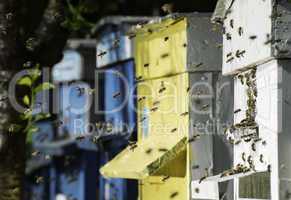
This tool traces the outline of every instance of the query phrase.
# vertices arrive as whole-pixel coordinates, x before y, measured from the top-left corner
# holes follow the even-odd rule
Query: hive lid
[[[130,146],[118,155],[111,161],[103,167],[100,171],[103,176],[113,178],[117,178],[138,179],[138,180],[147,178],[149,176],[155,175],[161,169],[185,152],[186,154],[187,141],[187,137],[180,137],[176,135],[167,135],[156,135]],[[161,174],[166,176],[169,174]],[[182,176],[181,174],[177,175],[175,176]]]

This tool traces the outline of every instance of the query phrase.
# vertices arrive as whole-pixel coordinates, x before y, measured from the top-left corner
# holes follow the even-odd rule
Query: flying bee
[[[209,108],[209,106],[211,105],[207,104],[202,106],[201,110],[205,110]]]
[[[232,52],[231,52],[227,54],[226,57],[228,57],[232,56]]]
[[[169,37],[168,36],[164,38],[164,40],[165,42],[169,40]]]
[[[241,81],[242,86],[243,84],[244,86],[244,76],[240,74],[240,76],[239,74],[237,78]]]
[[[238,145],[243,141],[239,140],[235,142],[235,145]]]
[[[171,130],[172,133],[177,131],[177,128],[175,128]]]
[[[131,39],[135,38],[136,36],[136,34],[132,32],[128,33],[128,38]]]
[[[202,62],[197,64],[193,67],[197,68],[202,66],[204,64]]]
[[[247,52],[245,50],[239,51],[241,50],[237,50],[236,53],[236,57],[239,58],[245,54]]]
[[[189,112],[185,112],[180,115],[181,116],[186,116],[190,113]]]
[[[171,199],[177,197],[179,193],[177,192],[173,192],[170,196]]]
[[[252,35],[248,38],[251,40],[253,40],[257,39],[257,36],[256,35]]]
[[[194,165],[193,164],[192,169],[199,169],[200,166],[198,165]]]
[[[116,98],[120,96],[121,94],[121,92],[116,92],[118,93],[113,94],[113,98]]]
[[[138,81],[142,79],[142,76],[139,76],[135,78],[137,82]]]
[[[258,138],[253,141],[256,143],[262,140],[261,138]]]
[[[200,191],[200,189],[199,188],[195,188],[195,193],[199,193]]]
[[[227,40],[231,40],[232,38],[232,37],[230,33],[226,33],[226,38]]]
[[[239,27],[238,30],[239,36],[242,36],[243,32],[243,28],[241,27]]]
[[[142,97],[141,97],[137,100],[140,101],[145,100],[147,98],[144,96]]]
[[[236,114],[242,111],[240,110],[242,109],[238,109],[234,111],[234,114]]]
[[[158,109],[158,107],[153,107],[153,109],[152,107],[150,111],[153,112],[157,111]]]
[[[188,143],[191,143],[195,141],[200,138],[200,135],[196,135],[192,136],[190,139],[189,137]]]
[[[142,122],[146,120],[146,117],[144,117],[139,121]]]
[[[146,150],[146,154],[151,154],[153,150],[153,149],[150,148]]]
[[[159,93],[161,93],[165,91],[167,89],[165,87],[161,87],[163,88],[159,89]]]
[[[162,59],[169,57],[169,54],[167,53],[163,54],[162,53],[161,58],[164,58]]]
[[[256,151],[256,144],[254,143],[253,142],[251,146],[252,150],[252,151]]]
[[[270,174],[271,170],[271,165],[268,165],[267,168],[267,170]]]
[[[263,163],[264,163],[264,157],[261,153],[260,158],[260,162]]]
[[[230,21],[230,27],[233,28],[234,28],[234,20],[232,18]]]
[[[145,63],[144,66],[145,67],[149,67],[149,63]]]
[[[154,103],[153,101],[153,106],[156,106],[160,104],[160,101],[155,101]]]
[[[242,157],[241,157],[244,162],[246,162],[246,154],[244,153],[242,153]]]
[[[136,144],[129,145],[129,149],[132,151],[135,151],[133,150],[139,146],[135,143]]]
[[[227,59],[226,63],[232,62],[234,59],[234,57],[229,57],[231,58]]]
[[[200,185],[207,177],[208,176],[203,176],[205,177],[200,178],[199,183]]]
[[[102,58],[103,56],[107,54],[107,52],[105,51],[100,51],[100,52],[97,56]]]
[[[166,176],[161,180],[164,182],[168,180],[169,178],[170,180],[170,176]]]
[[[161,88],[159,89],[159,93],[161,93],[165,91],[166,89],[164,82],[165,81],[161,81]]]
[[[247,160],[248,163],[252,166],[253,165],[253,161],[252,156],[249,156]]]
[[[165,148],[159,148],[158,151],[161,152],[167,152],[169,150]]]

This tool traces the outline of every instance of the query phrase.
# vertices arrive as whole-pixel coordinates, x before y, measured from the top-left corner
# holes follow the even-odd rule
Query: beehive
[[[223,22],[225,28],[223,52],[224,52],[223,71],[226,74],[236,74],[234,81],[234,124],[228,129],[227,134],[228,140],[234,144],[234,165],[232,169],[222,174],[217,180],[220,181],[233,180],[234,184],[234,199],[285,199],[290,197],[290,163],[287,155],[290,150],[290,137],[288,133],[290,128],[287,122],[290,114],[288,87],[290,80],[290,71],[288,67],[290,64],[290,43],[289,45],[290,13],[291,8],[289,1],[258,0],[234,1],[220,0],[214,18],[219,19]]]
[[[290,34],[289,33],[291,29],[291,5],[290,1],[282,0],[278,1],[274,0],[246,0],[242,1],[238,0],[220,0],[217,7],[217,11],[214,16],[214,20],[218,20],[224,23],[223,56],[223,74],[232,74],[242,70],[242,69],[266,62],[273,58],[291,58]]]
[[[248,167],[255,174],[247,180],[246,178],[236,179],[235,184],[236,190],[239,198],[276,199],[283,199],[287,195],[291,188],[290,182],[286,181],[290,179],[290,168],[291,164],[288,157],[290,150],[290,136],[289,132],[290,128],[288,121],[291,111],[289,101],[288,86],[290,82],[290,72],[289,68],[290,64],[290,60],[274,60],[247,71],[237,76],[235,83],[235,109],[242,110],[234,115],[235,127],[234,131],[231,135],[237,134],[236,141],[241,140],[242,142],[235,147],[234,155],[235,155],[234,165],[241,164]]]
[[[137,92],[138,142],[131,145],[103,168],[101,170],[102,174],[109,177],[119,177],[136,179],[140,180],[139,195],[142,200],[152,199],[154,192],[156,200],[173,199],[190,199],[192,195],[190,189],[191,180],[198,180],[205,176],[205,168],[209,168],[210,174],[217,169],[214,160],[221,156],[218,149],[222,146],[217,144],[213,134],[217,133],[217,125],[209,132],[199,130],[195,125],[200,123],[205,125],[218,118],[223,121],[227,121],[230,113],[222,104],[216,105],[215,101],[218,99],[222,102],[228,102],[231,109],[231,102],[222,100],[231,92],[231,82],[226,78],[222,78],[220,73],[221,57],[222,53],[220,47],[222,37],[220,37],[218,28],[210,25],[210,14],[175,14],[144,25],[129,35],[135,39],[135,45]],[[199,168],[192,169],[192,165],[199,164]],[[218,87],[224,85],[229,87]]]

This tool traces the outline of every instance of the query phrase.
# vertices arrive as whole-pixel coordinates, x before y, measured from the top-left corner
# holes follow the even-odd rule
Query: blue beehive
[[[77,151],[72,154],[68,154],[65,156],[55,158],[52,166],[50,169],[50,176],[52,181],[50,185],[50,193],[53,194],[51,200],[54,200],[62,197],[67,199],[78,200],[93,200],[97,199],[97,178],[96,180],[97,174],[96,168],[97,166],[97,155],[95,152],[83,151]]]
[[[74,45],[78,44],[81,49],[65,51],[64,59],[53,68],[53,80],[57,84],[54,93],[54,100],[49,103],[45,102],[50,99],[48,95],[38,101],[47,105],[54,103],[53,107],[54,111],[55,117],[38,123],[39,131],[33,135],[32,141],[33,147],[39,155],[33,158],[29,164],[27,183],[27,200],[34,198],[40,200],[72,199],[79,200],[97,200],[98,179],[97,146],[92,140],[93,136],[89,134],[88,126],[92,115],[90,108],[86,109],[86,103],[91,100],[90,86],[94,73],[89,73],[92,61],[94,61],[93,68],[95,68],[95,45],[94,41],[74,41]],[[33,181],[37,175],[42,180],[42,184],[37,184]],[[36,110],[34,114],[41,112],[47,112],[52,109],[46,108],[42,108],[42,110]],[[85,62],[85,68],[82,68]],[[94,47],[90,49],[90,45]]]

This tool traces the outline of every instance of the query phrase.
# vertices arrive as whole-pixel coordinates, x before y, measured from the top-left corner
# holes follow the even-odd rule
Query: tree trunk
[[[15,133],[7,135],[6,132],[6,152],[2,151],[0,155],[1,160],[0,169],[0,200],[18,200],[23,199],[22,194],[23,179],[25,174],[25,134],[21,133]]]
[[[43,14],[35,32],[30,30],[26,34],[27,27],[32,23],[29,21],[25,21],[23,10],[27,10],[27,15],[31,15],[32,10],[26,7],[25,1],[19,0],[0,0],[0,200],[19,200],[23,199],[23,181],[25,176],[26,140],[26,133],[22,133],[24,128],[20,130],[11,130],[11,125],[17,125],[25,128],[26,122],[20,119],[20,113],[13,108],[9,101],[9,95],[14,95],[8,93],[9,82],[15,73],[23,69],[23,63],[29,61],[33,63],[37,63],[43,66],[51,66],[62,58],[62,52],[68,36],[68,31],[60,25],[64,22],[64,9],[62,0],[38,0],[44,2],[39,5],[43,5],[47,4],[47,8],[42,12]],[[16,88],[18,103],[22,102],[22,98],[27,91],[26,88]],[[27,48],[27,41],[33,41],[32,47]]]

